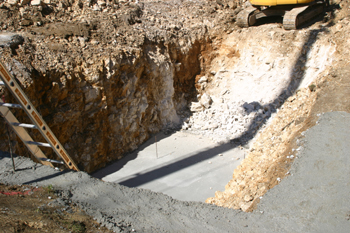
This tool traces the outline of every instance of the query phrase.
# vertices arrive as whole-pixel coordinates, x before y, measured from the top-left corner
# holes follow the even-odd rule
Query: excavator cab
[[[246,8],[237,15],[237,24],[241,27],[248,27],[254,25],[256,21],[262,18],[274,16],[279,16],[283,17],[283,27],[288,30],[296,29],[301,25],[305,23],[315,17],[323,13],[325,8],[325,0],[319,0],[321,1],[313,0],[250,0],[250,6]]]

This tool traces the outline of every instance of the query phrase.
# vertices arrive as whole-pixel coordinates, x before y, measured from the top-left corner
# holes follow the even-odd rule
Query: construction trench
[[[334,2],[324,20],[317,20],[308,26],[299,30],[285,31],[278,22],[240,30],[234,23],[234,17],[242,7],[239,2],[223,0],[221,4],[211,1],[140,1],[136,3],[105,1],[53,1],[37,5],[12,5],[6,1],[0,1],[0,12],[2,19],[0,37],[0,59],[18,82],[82,172],[62,171],[38,164],[25,157],[31,157],[27,149],[12,136],[12,147],[17,155],[17,172],[11,172],[7,134],[1,134],[0,181],[7,184],[53,185],[59,192],[61,203],[72,201],[112,231],[163,232],[263,232],[267,231],[286,232],[334,231],[345,232],[350,226],[349,219],[350,207],[345,200],[349,193],[349,167],[347,135],[349,122],[348,104],[333,103],[333,97],[322,93],[330,85],[341,89],[346,80],[349,25],[347,1]],[[59,159],[51,150],[42,149],[50,159]],[[2,89],[6,102],[14,102],[13,98]],[[19,109],[15,114],[25,123],[25,115]],[[31,136],[40,138],[39,132],[32,131]],[[1,132],[6,132],[5,124],[1,124]],[[346,99],[347,89],[340,91]],[[316,106],[322,100],[322,107]]]

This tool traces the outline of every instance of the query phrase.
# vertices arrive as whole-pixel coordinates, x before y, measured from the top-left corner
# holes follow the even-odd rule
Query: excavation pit
[[[278,22],[244,29],[236,28],[235,17],[241,6],[238,2],[229,0],[215,1],[163,1],[141,0],[134,3],[123,1],[52,1],[39,1],[41,6],[35,6],[28,1],[0,1],[1,30],[14,33],[24,39],[0,42],[0,59],[16,78],[73,159],[84,172],[62,171],[37,164],[21,155],[27,155],[27,151],[13,139],[14,148],[21,156],[14,159],[19,171],[13,172],[9,155],[0,152],[0,181],[7,184],[22,183],[41,186],[55,186],[61,201],[75,203],[110,229],[125,232],[269,232],[345,232],[349,227],[349,205],[347,205],[349,168],[347,135],[350,122],[348,113],[334,111],[348,111],[349,55],[349,5],[346,1],[332,2],[322,22],[313,23],[300,30],[285,31]],[[114,162],[105,173],[96,172],[105,182],[87,175]],[[7,138],[2,133],[1,150],[8,151]],[[118,183],[127,185],[141,188],[130,188]],[[7,132],[1,125],[1,132]]]

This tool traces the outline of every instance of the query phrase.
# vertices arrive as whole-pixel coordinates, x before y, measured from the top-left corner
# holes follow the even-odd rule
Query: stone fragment
[[[245,201],[248,202],[254,199],[253,198],[251,195],[245,195],[244,198]]]
[[[59,2],[57,5],[58,9],[62,9],[66,6],[61,2]]]
[[[41,4],[41,0],[32,0],[31,3],[31,5],[36,6],[42,5]]]
[[[99,5],[95,4],[93,7],[93,10],[96,11],[101,11],[101,9]]]
[[[186,130],[190,127],[189,126],[185,121],[182,126],[183,131],[184,130]]]
[[[8,0],[7,2],[11,5],[17,5],[19,1],[17,0]]]
[[[336,26],[336,30],[337,32],[341,30],[343,26],[341,24],[337,24]]]
[[[106,5],[106,1],[102,0],[98,0],[97,3],[99,6],[105,6]]]
[[[86,43],[85,44],[86,40],[84,37],[78,37],[78,41],[79,41],[81,46],[84,47],[85,47]]]
[[[206,76],[202,76],[198,81],[198,83],[203,83],[208,81],[208,78]]]
[[[215,122],[209,125],[211,126],[207,127],[210,129],[215,129],[219,127],[218,123]]]
[[[28,26],[33,25],[33,21],[30,19],[23,19],[19,24],[22,26]]]
[[[248,212],[251,207],[252,203],[250,202],[248,203],[242,203],[240,206],[240,208],[243,210],[241,211]]]
[[[192,112],[196,112],[201,111],[204,109],[202,105],[200,104],[202,103],[196,102],[192,102],[191,105],[190,109]]]
[[[209,108],[212,103],[212,101],[211,97],[207,94],[205,94],[207,93],[203,94],[200,100],[201,106],[202,104],[205,108]]]
[[[99,43],[100,42],[94,39],[92,39],[91,42],[92,45],[98,45]]]
[[[20,13],[22,17],[23,17],[23,16],[25,12],[25,10],[22,6],[19,10]]]

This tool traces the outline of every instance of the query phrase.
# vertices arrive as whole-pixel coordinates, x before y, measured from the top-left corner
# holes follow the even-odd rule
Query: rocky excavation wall
[[[148,139],[150,134],[155,133],[162,129],[178,128],[188,109],[188,101],[195,96],[194,79],[195,75],[200,73],[200,64],[198,57],[202,47],[198,41],[194,45],[190,44],[187,54],[177,50],[176,45],[163,46],[145,42],[143,49],[127,52],[120,52],[110,51],[111,54],[100,54],[99,58],[92,58],[93,64],[77,59],[71,66],[71,71],[61,72],[55,69],[45,69],[45,67],[35,67],[36,60],[33,68],[30,72],[13,59],[6,59],[8,66],[26,88],[26,92],[62,142],[82,169],[89,172],[97,168],[105,166],[108,162],[120,158],[127,152],[135,149],[143,142]],[[46,44],[42,44],[40,49],[47,50]],[[177,58],[176,63],[172,62],[172,56]],[[18,49],[18,53],[24,52]]]
[[[215,20],[210,20],[212,11],[216,11],[220,6],[216,4],[205,5],[199,1],[189,5],[185,3],[180,4],[175,1],[155,4],[147,1],[140,4],[131,4],[127,2],[91,1],[0,1],[0,14],[3,19],[1,27],[8,32],[2,32],[3,40],[1,46],[0,57],[22,85],[27,94],[71,156],[82,170],[89,172],[97,169],[135,149],[153,133],[163,129],[169,130],[179,127],[182,120],[189,115],[188,106],[191,101],[196,100],[195,79],[207,61],[201,54],[210,43],[210,39],[204,34],[215,25]],[[16,154],[24,155],[29,154],[20,144],[14,146]],[[196,19],[204,24],[194,24],[191,16],[194,12],[201,16]],[[5,137],[1,143],[1,150],[8,150]],[[5,92],[7,102],[13,101]],[[233,10],[227,5],[221,9]],[[2,124],[2,132],[6,132]]]

